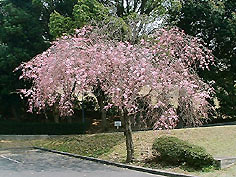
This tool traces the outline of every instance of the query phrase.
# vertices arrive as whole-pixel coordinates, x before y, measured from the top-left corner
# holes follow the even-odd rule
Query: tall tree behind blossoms
[[[199,71],[199,75],[206,80],[214,80],[215,82],[214,86],[218,103],[216,107],[217,109],[217,117],[224,119],[236,119],[236,113],[235,115],[236,105],[236,7],[236,0],[220,0],[222,1],[214,0],[203,1],[195,0],[189,0],[185,1],[181,1],[182,7],[179,12],[174,10],[169,11],[170,15],[168,16],[170,17],[169,21],[185,31],[188,35],[197,36],[203,39],[210,50],[211,48],[215,58],[215,65],[211,67],[211,71]]]
[[[73,104],[79,95],[92,91],[99,87],[104,93],[108,99],[105,109],[116,107],[122,112],[125,128],[127,155],[127,162],[132,161],[134,150],[132,138],[131,120],[136,118],[142,112],[146,113],[141,120],[152,120],[154,128],[174,128],[178,122],[178,117],[176,104],[173,104],[173,96],[178,95],[177,100],[177,104],[182,112],[190,112],[192,116],[190,118],[186,117],[186,121],[190,124],[200,124],[202,116],[207,118],[209,111],[211,107],[207,101],[213,93],[213,89],[196,75],[194,69],[198,67],[207,68],[209,63],[213,58],[210,51],[204,48],[196,38],[192,38],[175,28],[169,30],[165,29],[156,32],[146,40],[142,40],[141,44],[133,45],[127,42],[121,42],[109,39],[106,34],[102,33],[103,29],[86,27],[78,31],[75,36],[68,37],[66,36],[54,42],[48,50],[32,59],[31,61],[24,63],[18,67],[23,73],[21,78],[32,81],[32,86],[29,90],[21,89],[20,92],[23,96],[28,98],[30,112],[36,111],[40,112],[48,107],[53,107],[56,103],[61,116],[67,116],[73,114]],[[145,105],[140,108],[140,102]]]
[[[18,80],[20,73],[14,73],[12,72],[18,65],[24,61],[28,61],[34,56],[42,52],[47,49],[48,43],[44,41],[43,34],[43,30],[41,26],[39,21],[40,15],[36,13],[36,7],[29,1],[3,0],[5,1],[0,1],[0,115],[5,118],[9,119],[9,118],[18,120],[20,119],[24,119],[28,116],[23,114],[25,109],[27,109],[24,103],[15,92],[15,90],[23,85],[24,83]]]

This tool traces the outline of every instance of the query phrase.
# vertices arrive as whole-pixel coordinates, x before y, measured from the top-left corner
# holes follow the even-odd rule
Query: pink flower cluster
[[[38,55],[30,61],[19,66],[18,69],[22,70],[22,74],[21,78],[32,81],[32,87],[28,90],[22,89],[21,94],[28,98],[29,106],[29,111],[37,110],[39,112],[47,107],[51,107],[56,104],[61,116],[65,116],[73,114],[74,100],[84,93],[93,91],[93,89],[99,86],[108,98],[106,109],[110,109],[113,105],[121,110],[126,110],[129,116],[135,117],[140,112],[145,112],[143,120],[152,120],[155,128],[173,128],[177,124],[179,117],[177,113],[177,108],[181,108],[182,112],[186,111],[194,117],[191,121],[198,122],[200,118],[207,117],[208,112],[211,107],[207,100],[213,93],[213,89],[207,84],[202,81],[195,72],[196,67],[204,68],[208,68],[209,63],[214,61],[210,51],[204,48],[202,44],[197,39],[186,35],[181,31],[175,28],[169,30],[165,29],[155,32],[148,40],[144,40],[139,44],[133,45],[128,42],[120,42],[111,40],[103,36],[98,35],[95,30],[90,27],[86,27],[78,30],[76,35],[71,37],[64,37],[55,41],[51,47],[43,53]]]

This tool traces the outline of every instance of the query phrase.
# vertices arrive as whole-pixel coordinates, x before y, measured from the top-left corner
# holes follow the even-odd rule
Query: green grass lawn
[[[189,141],[191,143],[204,147],[207,151],[215,157],[236,157],[236,125],[229,126],[207,127],[183,129],[156,131],[148,131],[134,132],[133,137],[135,149],[135,159],[133,164],[142,166],[155,168],[177,172],[209,177],[214,176],[236,176],[236,165],[223,170],[216,170],[208,172],[186,171],[179,167],[168,166],[160,164],[155,165],[146,163],[148,159],[152,158],[152,144],[155,138],[164,135],[176,136],[181,139]],[[61,136],[47,139],[26,141],[22,142],[23,141],[14,142],[16,141],[0,142],[0,148],[6,146],[13,144],[14,146],[18,143],[29,146],[30,145],[43,147],[51,149],[73,153],[81,155],[90,156],[117,162],[124,162],[126,157],[125,137],[124,137],[123,133],[108,133],[104,134],[78,135]]]
[[[95,157],[99,157],[104,154],[108,153],[109,154],[112,148],[117,145],[123,142],[124,138],[121,133],[115,133],[111,134],[102,134],[82,135],[70,135],[53,138],[32,141],[32,145],[34,146],[43,147],[50,149],[58,150],[60,151],[69,152],[85,156]]]

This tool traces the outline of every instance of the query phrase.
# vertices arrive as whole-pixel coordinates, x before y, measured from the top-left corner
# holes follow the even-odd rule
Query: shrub
[[[208,154],[204,148],[194,145],[191,144],[186,141],[178,139],[177,137],[166,136],[162,136],[162,137],[156,139],[153,144],[153,151],[156,156],[158,153],[161,159],[162,160],[172,164],[185,164],[190,167],[197,169],[206,167],[211,166],[215,164],[215,161],[213,157],[209,154]]]

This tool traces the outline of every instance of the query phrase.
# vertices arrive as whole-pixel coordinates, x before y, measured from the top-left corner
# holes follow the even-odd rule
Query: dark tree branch
[[[144,14],[145,7],[147,2],[147,0],[142,0],[141,3],[140,10],[139,8],[140,14]]]

